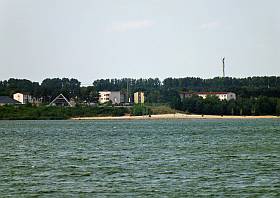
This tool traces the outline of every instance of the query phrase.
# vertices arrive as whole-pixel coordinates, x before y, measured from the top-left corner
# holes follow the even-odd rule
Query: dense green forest
[[[227,100],[221,101],[215,96],[210,96],[205,99],[197,96],[192,96],[194,97],[184,99],[183,101],[177,101],[177,103],[172,103],[176,106],[172,106],[176,109],[184,111],[188,113],[201,114],[226,115],[280,115],[280,99],[273,97],[262,96],[255,98],[238,98],[237,100],[225,101]]]
[[[73,108],[40,106],[36,107],[29,105],[21,105],[19,106],[0,106],[0,119],[11,120],[48,120],[53,119],[57,120],[64,119],[68,119],[74,117],[78,117],[99,116],[122,116],[128,113],[130,113],[128,108],[122,107],[85,107],[78,106]]]
[[[167,78],[162,81],[157,78],[141,79],[105,79],[95,80],[91,86],[81,86],[81,83],[76,79],[60,78],[46,79],[41,82],[43,83],[34,82],[24,79],[16,79],[12,78],[8,80],[0,81],[0,95],[6,95],[10,96],[16,92],[23,92],[28,93],[37,98],[41,98],[43,102],[48,103],[60,93],[62,93],[68,98],[72,98],[79,102],[85,101],[90,102],[97,102],[98,98],[98,91],[105,90],[120,90],[126,92],[128,88],[130,94],[137,91],[145,91],[145,102],[149,104],[161,104],[168,105],[178,110],[190,113],[208,114],[239,115],[252,115],[275,114],[279,114],[280,104],[280,77],[273,76],[265,77],[234,78],[230,77],[222,78],[218,77],[210,79],[195,78],[191,77],[181,78]],[[181,101],[179,95],[181,91],[197,92],[204,91],[230,91],[237,94],[237,101],[220,101],[214,97],[210,97],[204,100],[198,97],[194,97]]]

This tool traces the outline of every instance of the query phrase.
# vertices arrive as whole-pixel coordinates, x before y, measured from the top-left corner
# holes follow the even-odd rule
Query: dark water
[[[92,197],[212,197],[280,197],[280,120],[158,120],[156,121],[0,121],[0,197]]]

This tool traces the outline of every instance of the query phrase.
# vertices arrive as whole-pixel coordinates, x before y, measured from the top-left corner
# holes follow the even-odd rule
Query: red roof
[[[191,93],[187,92],[183,92],[184,94],[197,95],[218,95],[232,93],[230,92],[195,92]]]

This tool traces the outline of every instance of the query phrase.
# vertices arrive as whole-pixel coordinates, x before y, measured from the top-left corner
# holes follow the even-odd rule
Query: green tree
[[[280,116],[280,99],[277,99],[276,111],[276,115]]]
[[[134,105],[131,111],[131,113],[133,116],[137,116],[146,115],[150,114],[150,111],[146,106],[139,104],[135,105]]]

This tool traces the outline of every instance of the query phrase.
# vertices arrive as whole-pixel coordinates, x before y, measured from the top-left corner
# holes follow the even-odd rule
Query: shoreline
[[[278,116],[270,116],[272,115],[264,116],[236,116],[226,115],[222,116],[218,115],[204,115],[188,114],[177,113],[173,114],[164,114],[152,115],[149,117],[148,115],[140,116],[128,116],[130,115],[123,116],[119,116],[113,117],[113,116],[93,117],[79,117],[71,118],[71,120],[152,120],[171,119],[280,119],[280,117]]]

